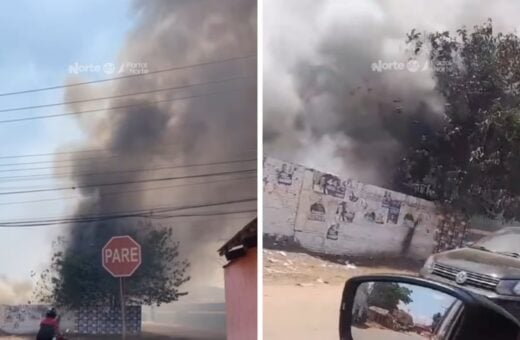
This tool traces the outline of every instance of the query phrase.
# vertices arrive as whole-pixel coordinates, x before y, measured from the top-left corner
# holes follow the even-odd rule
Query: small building
[[[368,310],[368,321],[376,323],[384,327],[391,328],[393,327],[393,321],[390,313],[388,310],[378,307],[374,306],[370,306]]]
[[[257,217],[245,226],[218,250],[220,256],[224,256],[228,262],[224,267],[226,310],[226,318],[227,340],[257,340]]]
[[[420,335],[431,335],[433,334],[432,327],[428,325],[419,324],[415,324],[413,327],[413,331]]]
[[[414,323],[413,318],[410,314],[403,310],[400,309],[396,309],[392,311],[392,316],[397,323],[404,329],[410,329],[413,327]]]

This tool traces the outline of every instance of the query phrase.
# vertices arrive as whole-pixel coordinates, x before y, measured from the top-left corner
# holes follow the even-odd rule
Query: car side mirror
[[[341,340],[401,339],[405,338],[449,340],[483,339],[518,340],[520,332],[520,323],[509,313],[501,307],[484,298],[454,286],[450,286],[415,277],[395,275],[356,276],[346,282],[341,303],[339,332]]]

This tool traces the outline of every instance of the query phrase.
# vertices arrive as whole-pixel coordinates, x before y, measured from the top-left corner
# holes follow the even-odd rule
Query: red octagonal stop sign
[[[102,265],[113,277],[129,277],[136,271],[141,264],[141,247],[134,239],[129,236],[116,236],[111,238],[103,248],[102,251]]]

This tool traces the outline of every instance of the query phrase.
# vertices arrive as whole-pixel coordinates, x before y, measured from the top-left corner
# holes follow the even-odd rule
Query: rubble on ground
[[[342,284],[349,278],[353,276],[378,273],[387,272],[401,272],[407,274],[414,274],[408,271],[398,270],[385,267],[369,267],[356,264],[351,261],[346,260],[334,262],[304,253],[277,250],[263,249],[264,267],[264,280],[267,284],[271,283],[290,284],[302,287],[308,287],[317,286],[325,284]]]

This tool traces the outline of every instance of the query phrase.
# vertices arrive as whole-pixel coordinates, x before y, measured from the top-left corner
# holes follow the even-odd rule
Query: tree
[[[74,308],[87,305],[106,304],[115,305],[119,303],[119,281],[111,276],[101,265],[101,249],[112,235],[108,233],[99,233],[91,239],[92,243],[86,247],[71,249],[64,238],[57,239],[56,250],[52,258],[51,267],[42,273],[39,284],[36,298],[40,301],[58,306]],[[177,300],[179,296],[188,294],[179,291],[179,287],[191,278],[185,273],[189,267],[188,261],[179,259],[179,244],[173,240],[173,234],[172,229],[153,225],[148,222],[140,223],[140,228],[125,233],[131,236],[141,245],[142,257],[142,264],[131,278],[125,279],[125,293],[126,303],[134,303],[146,305],[168,303]],[[99,228],[108,227],[102,224]]]
[[[398,309],[399,301],[407,305],[413,301],[411,297],[412,291],[411,289],[401,286],[397,283],[375,282],[372,287],[371,291],[368,297],[368,303],[370,306],[374,306],[382,308],[391,311]]]
[[[471,33],[464,27],[453,33],[447,32],[437,32],[423,35],[414,31],[407,38],[417,56],[426,55],[432,67],[437,83],[436,90],[445,98],[444,125],[440,130],[421,137],[420,141],[409,150],[403,159],[396,178],[397,189],[412,194],[419,194],[414,188],[427,187],[419,196],[435,200],[444,206],[448,206],[467,214],[484,214],[490,217],[502,217],[506,219],[520,219],[520,40],[516,34],[493,33],[492,20],[474,28]]]

